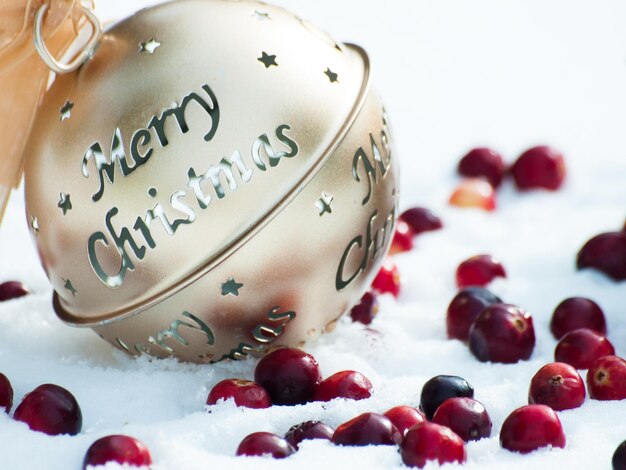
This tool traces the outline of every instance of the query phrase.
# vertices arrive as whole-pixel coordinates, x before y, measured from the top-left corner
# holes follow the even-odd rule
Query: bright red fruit
[[[438,407],[433,416],[432,422],[449,428],[462,439],[466,442],[474,440],[478,440],[491,436],[492,422],[484,406],[480,402],[468,397],[454,397],[446,400]]]
[[[570,332],[561,338],[555,349],[555,361],[569,364],[577,369],[588,369],[593,361],[601,356],[613,355],[615,351],[613,346],[607,338],[595,332],[588,329],[579,329]]]
[[[626,399],[626,361],[620,357],[611,355],[601,357],[593,361],[587,373],[587,382],[590,398],[598,400],[621,400]]]
[[[398,298],[401,283],[400,274],[394,262],[387,258],[383,263],[379,272],[376,276],[372,284],[373,290],[381,294],[389,293]]]
[[[420,407],[428,420],[431,420],[435,412],[440,405],[449,398],[460,397],[468,397],[472,398],[474,394],[474,390],[471,384],[463,378],[458,376],[444,375],[438,375],[428,380],[422,388],[420,395]]]
[[[565,448],[566,440],[561,423],[555,411],[546,405],[536,404],[524,406],[515,410],[507,417],[502,426],[500,434],[500,442],[502,447],[511,451],[523,453],[528,453],[545,446]]]
[[[313,395],[313,401],[329,401],[336,398],[342,398],[356,400],[366,399],[370,397],[373,388],[371,382],[362,374],[358,372],[350,370],[344,370],[336,373],[325,379],[318,384]]]
[[[478,208],[488,211],[493,211],[496,207],[495,191],[491,184],[481,179],[475,178],[463,180],[449,198],[449,204],[463,208]]]
[[[20,282],[16,281],[8,281],[0,284],[0,301],[4,301],[13,299],[21,297],[30,294],[29,290]]]
[[[556,339],[559,339],[567,333],[574,330],[582,328],[587,328],[606,336],[606,323],[604,315],[601,309],[595,302],[590,299],[579,297],[572,297],[564,300],[555,308],[550,325],[551,332]]]
[[[0,408],[4,408],[7,413],[9,412],[12,406],[13,402],[13,390],[10,382],[8,378],[4,374],[0,373]]]
[[[299,444],[304,440],[321,439],[331,440],[334,433],[334,429],[327,425],[319,421],[308,421],[291,427],[285,436],[285,439],[293,446],[297,449]]]
[[[463,440],[447,427],[428,422],[424,422],[415,426],[408,431],[403,440],[400,446],[400,451],[403,462],[406,466],[423,468],[428,461],[436,461],[440,464],[456,462],[461,463],[465,462],[466,458],[465,446]]]
[[[577,269],[591,268],[600,271],[615,280],[622,280],[626,279],[626,231],[612,232],[602,233],[593,237],[584,244],[577,256]]]
[[[411,250],[413,247],[413,238],[414,234],[412,230],[408,224],[402,220],[398,220],[395,231],[390,248],[389,253],[391,255]]]
[[[104,465],[108,462],[114,462],[131,466],[146,466],[151,465],[152,461],[148,448],[142,443],[135,438],[124,435],[111,435],[99,439],[90,446],[84,458],[83,465],[83,469],[92,466]]]
[[[392,423],[403,436],[409,429],[415,425],[425,421],[425,417],[421,411],[411,406],[401,405],[392,408],[383,414],[390,419]]]
[[[267,390],[274,405],[290,405],[301,404],[311,401],[314,392],[322,377],[318,364],[314,357],[298,349],[288,348],[281,348],[270,353],[261,359],[255,368],[255,381]]]
[[[469,348],[476,358],[483,362],[515,363],[530,358],[535,345],[535,334],[531,315],[519,307],[508,304],[493,304],[485,309],[478,317],[470,329],[469,336]]]
[[[461,290],[452,300],[448,307],[446,319],[447,333],[449,338],[459,339],[463,341],[467,341],[470,328],[480,313],[488,306],[497,303],[502,303],[501,299],[487,290],[481,287],[468,287]]]
[[[511,172],[518,188],[522,190],[540,188],[551,190],[556,190],[562,185],[566,172],[565,162],[561,153],[550,147],[546,146],[538,146],[525,151],[514,163],[511,168]]]
[[[25,422],[31,430],[38,431],[51,435],[69,434],[76,435],[82,430],[82,414],[79,406],[74,396],[64,388],[53,384],[45,384],[38,387],[26,395],[14,411],[14,420]]]
[[[368,325],[372,322],[374,318],[379,312],[379,305],[375,291],[369,291],[364,294],[359,303],[352,308],[350,314],[353,322],[359,322]]]
[[[234,399],[236,405],[249,408],[269,408],[272,404],[271,399],[268,392],[261,386],[253,381],[240,379],[225,379],[216,384],[212,389],[207,398],[207,405],[214,405],[220,400]]]
[[[363,413],[338,427],[333,435],[332,442],[337,445],[352,446],[383,445],[395,445],[399,444],[402,438],[401,434],[387,417],[374,413]]]
[[[548,406],[556,411],[560,411],[580,407],[584,402],[586,396],[585,387],[583,380],[575,368],[568,364],[559,362],[555,362],[543,366],[532,378],[529,390],[529,404],[542,404]]]
[[[499,186],[502,180],[506,170],[506,166],[501,155],[493,150],[488,148],[474,148],[465,155],[460,161],[458,167],[458,173],[463,176],[470,177],[481,177],[485,179],[495,188]]]
[[[438,230],[443,227],[442,220],[428,209],[421,207],[414,207],[403,212],[399,217],[399,219],[407,223],[410,227],[414,235],[418,235],[424,232]]]
[[[244,438],[239,445],[236,452],[236,456],[264,456],[269,455],[277,459],[285,458],[296,452],[296,449],[285,439],[277,435],[267,432],[255,432]]]
[[[470,286],[478,286],[483,287],[490,283],[495,277],[506,277],[506,273],[502,264],[490,255],[476,255],[460,263],[456,271],[456,282],[459,288]]]

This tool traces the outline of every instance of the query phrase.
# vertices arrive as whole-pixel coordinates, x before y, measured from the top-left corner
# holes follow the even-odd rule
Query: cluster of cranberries
[[[25,422],[31,430],[41,432],[50,435],[76,435],[82,431],[82,412],[76,399],[67,389],[54,384],[43,384],[26,394],[14,411],[13,418],[17,421]],[[97,440],[89,447],[84,458],[83,465],[84,470],[89,465],[101,465],[112,462],[134,466],[143,466],[152,464],[148,449],[139,441],[133,437],[122,435],[110,435]],[[0,373],[0,407],[9,413],[13,404],[13,389],[9,380],[4,374]]]
[[[499,187],[505,176],[511,175],[518,189],[525,190],[540,188],[550,190],[556,190],[561,186],[565,176],[565,163],[561,153],[548,146],[538,146],[529,149],[520,155],[516,161],[508,168],[500,154],[489,148],[474,148],[461,159],[458,166],[458,173],[466,178],[461,183],[452,194],[449,200],[450,204],[460,207],[475,207],[490,211],[495,209],[496,205],[495,190]]]

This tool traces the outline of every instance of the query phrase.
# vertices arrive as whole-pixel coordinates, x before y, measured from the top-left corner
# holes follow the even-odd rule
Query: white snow
[[[156,470],[294,468],[303,469],[400,469],[401,459],[393,447],[341,448],[326,442],[305,442],[297,454],[285,460],[233,457],[239,441],[249,433],[264,430],[282,434],[293,424],[316,418],[335,426],[363,411],[382,411],[399,404],[417,405],[422,384],[437,373],[462,375],[475,387],[477,399],[484,403],[494,422],[493,437],[467,445],[467,469],[577,468],[609,468],[613,451],[626,437],[626,402],[600,402],[588,399],[581,408],[559,413],[567,438],[566,449],[545,449],[523,456],[500,449],[497,436],[502,422],[511,410],[527,403],[528,380],[544,364],[553,360],[554,341],[547,326],[554,307],[566,296],[585,295],[597,301],[606,313],[610,338],[620,356],[626,354],[626,286],[593,272],[575,272],[575,253],[592,234],[621,227],[624,221],[626,194],[626,4],[617,0],[596,2],[527,0],[343,1],[276,0],[339,38],[364,45],[373,58],[376,85],[385,99],[392,122],[397,154],[402,166],[402,207],[425,205],[443,217],[446,229],[418,237],[413,252],[395,256],[405,282],[399,300],[383,297],[381,311],[369,331],[345,318],[333,333],[304,348],[318,359],[325,376],[342,369],[358,369],[372,380],[376,393],[368,400],[254,410],[239,409],[225,402],[206,412],[203,406],[211,386],[225,377],[252,378],[255,361],[209,365],[180,364],[172,360],[130,359],[87,330],[69,328],[56,319],[50,304],[51,292],[37,259],[26,228],[22,195],[15,193],[0,232],[0,280],[21,279],[35,292],[32,296],[0,304],[0,370],[11,379],[16,401],[39,384],[52,382],[68,388],[83,408],[84,430],[79,436],[52,437],[33,431],[0,412],[0,469],[79,470],[86,448],[103,434],[122,433],[137,437],[149,446]],[[445,309],[455,292],[454,271],[460,260],[477,253],[489,253],[502,259],[509,276],[492,284],[491,289],[507,301],[521,305],[533,313],[538,345],[531,359],[514,365],[480,364],[460,342],[445,339]],[[455,164],[465,151],[475,145],[491,145],[512,160],[525,148],[540,143],[547,143],[564,151],[569,171],[565,187],[557,193],[518,194],[509,183],[498,192],[498,210],[492,213],[451,208],[445,204],[456,183]],[[149,2],[109,0],[98,3],[101,18],[115,18]]]

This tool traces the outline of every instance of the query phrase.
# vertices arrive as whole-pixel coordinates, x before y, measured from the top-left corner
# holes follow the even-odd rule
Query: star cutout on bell
[[[147,41],[141,42],[139,45],[139,52],[142,53],[153,54],[158,47],[160,47],[161,43],[153,38],[151,38]]]
[[[72,204],[70,199],[70,195],[62,192],[60,194],[60,200],[58,203],[58,207],[63,210],[63,215],[66,215],[67,211],[71,210],[72,208]]]
[[[68,99],[60,109],[60,121],[62,122],[67,119],[71,118],[71,111],[74,106],[73,102],[69,100]]]
[[[338,81],[338,74],[331,71],[328,67],[324,73],[328,78],[331,83],[339,82]]]
[[[262,56],[256,59],[259,61],[264,64],[266,68],[268,68],[273,65],[274,66],[279,66],[276,62],[276,55],[268,55],[266,52],[262,51]]]
[[[31,221],[30,224],[36,236],[37,236],[40,230],[37,217],[32,216],[30,217]]]
[[[229,294],[236,296],[240,295],[239,294],[239,289],[243,287],[243,283],[237,283],[232,277],[226,282],[221,284],[222,293],[223,297]]]
[[[323,192],[321,198],[315,202],[315,206],[318,208],[320,217],[326,213],[332,213],[331,204],[333,200],[332,196],[325,192]]]
[[[269,13],[258,10],[254,10],[252,14],[254,16],[258,19],[262,21],[262,20],[266,20],[271,19]]]
[[[63,279],[65,283],[64,286],[65,289],[71,292],[71,293],[73,297],[76,295],[77,291],[74,287],[69,279]]]

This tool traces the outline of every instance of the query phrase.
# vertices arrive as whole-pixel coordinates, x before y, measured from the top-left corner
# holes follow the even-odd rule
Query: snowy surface
[[[369,331],[346,318],[333,333],[304,348],[318,359],[325,376],[342,369],[359,369],[376,385],[372,399],[245,411],[225,402],[207,413],[203,406],[211,386],[225,377],[252,378],[255,361],[207,366],[181,364],[171,360],[129,359],[86,330],[68,328],[55,318],[50,305],[51,291],[37,260],[26,229],[22,195],[14,195],[0,233],[0,280],[22,279],[35,293],[27,298],[0,304],[0,369],[14,384],[17,404],[23,395],[41,383],[56,383],[73,391],[82,408],[85,430],[78,436],[51,437],[36,432],[0,413],[0,469],[79,469],[87,447],[97,438],[112,433],[126,433],[145,441],[154,457],[154,469],[187,470],[212,468],[385,469],[401,467],[401,459],[393,447],[341,448],[326,442],[305,442],[297,454],[283,461],[234,457],[236,446],[246,434],[263,430],[283,434],[292,424],[319,418],[333,427],[363,411],[383,411],[397,404],[417,405],[422,384],[435,374],[460,374],[472,384],[494,421],[494,437],[469,444],[467,468],[496,469],[548,468],[607,469],[614,449],[626,436],[626,402],[599,402],[588,399],[581,408],[559,413],[568,439],[565,450],[541,450],[525,457],[500,449],[497,436],[504,418],[516,407],[526,404],[529,379],[542,365],[552,360],[555,343],[547,328],[551,312],[561,299],[575,294],[594,298],[606,312],[610,337],[620,355],[626,354],[626,286],[592,272],[575,272],[575,254],[584,241],[597,232],[619,228],[624,222],[626,194],[626,3],[618,1],[503,1],[497,0],[393,1],[279,0],[282,4],[339,38],[364,45],[373,58],[376,83],[387,103],[402,169],[402,206],[427,205],[443,218],[446,229],[419,237],[413,252],[396,256],[405,283],[400,299],[382,298],[382,310]],[[480,364],[460,342],[446,340],[444,321],[446,307],[455,292],[453,269],[467,256],[486,252],[501,258],[510,276],[490,286],[504,300],[524,306],[533,314],[538,342],[531,360],[513,365]],[[539,143],[549,143],[565,152],[569,171],[566,187],[557,193],[518,194],[508,183],[499,191],[498,210],[491,214],[447,207],[446,200],[457,181],[454,171],[456,160],[472,145],[491,145],[511,160],[526,148]],[[99,1],[101,17],[113,19],[147,2]]]

